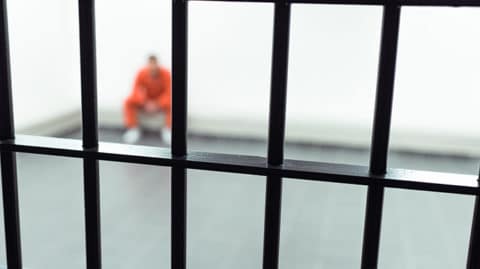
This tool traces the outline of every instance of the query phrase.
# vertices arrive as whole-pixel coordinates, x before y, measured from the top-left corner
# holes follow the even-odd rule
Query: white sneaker
[[[167,145],[169,146],[171,143],[171,130],[167,128],[163,128],[165,129],[162,129],[160,134],[161,136],[162,141]]]
[[[138,128],[130,128],[124,133],[123,138],[124,142],[130,144],[132,144],[137,143],[141,136],[141,130]]]

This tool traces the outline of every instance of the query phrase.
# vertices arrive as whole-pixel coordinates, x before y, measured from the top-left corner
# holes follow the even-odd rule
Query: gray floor
[[[188,170],[188,268],[261,268],[261,259],[265,181],[262,177]],[[107,162],[100,162],[103,255],[104,269],[145,268],[169,268],[170,258],[170,172],[167,168]],[[85,268],[84,252],[82,166],[81,160],[24,154],[18,154],[18,169],[22,238],[25,266],[31,269],[42,268]],[[290,180],[285,180],[284,189],[280,260],[280,268],[359,268],[366,188],[358,186]],[[468,196],[386,189],[379,268],[464,268],[474,199]],[[390,166],[474,174],[478,171],[478,160],[474,159],[392,152],[389,157]],[[359,164],[367,164],[369,151],[303,145],[287,145],[286,154],[288,158]],[[256,141],[242,141],[231,139],[211,139],[198,137],[188,139],[191,150],[259,155],[265,155],[265,143]],[[120,142],[120,132],[103,130],[100,138],[105,141]],[[158,137],[151,134],[142,139],[141,144],[159,145]],[[4,247],[1,243],[0,260],[5,261]],[[73,133],[69,137],[79,137],[79,133]],[[3,230],[0,238],[3,242]]]

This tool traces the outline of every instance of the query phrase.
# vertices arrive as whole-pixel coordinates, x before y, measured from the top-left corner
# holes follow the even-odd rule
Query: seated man
[[[140,70],[136,77],[132,93],[126,100],[124,104],[124,119],[125,125],[128,130],[124,134],[123,138],[126,143],[134,143],[138,141],[141,136],[141,130],[138,126],[138,111],[142,110],[148,113],[164,112],[165,118],[165,126],[160,134],[163,142],[169,145],[171,141],[171,76],[169,71],[159,65],[156,56],[151,55],[148,59],[148,65]]]

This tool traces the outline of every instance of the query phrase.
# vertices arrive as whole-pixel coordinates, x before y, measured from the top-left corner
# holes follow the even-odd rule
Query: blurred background
[[[396,167],[477,175],[480,152],[479,104],[480,68],[480,8],[415,8],[402,8],[389,159],[389,167]],[[286,158],[368,165],[373,116],[382,13],[382,7],[294,4],[292,8],[290,44],[286,133]],[[273,4],[193,2],[189,4],[188,92],[188,146],[192,150],[266,156],[273,26]],[[81,134],[80,67],[77,0],[7,0],[8,10],[15,124],[17,134],[79,138]],[[188,268],[261,268],[265,182],[262,177],[189,170],[188,233]],[[137,71],[146,64],[148,55],[156,54],[164,67],[171,68],[171,0],[97,0],[96,7],[98,102],[100,137],[102,141],[123,143],[123,102],[131,91]],[[169,267],[170,191],[169,168],[100,162],[104,268],[165,268]],[[80,160],[18,153],[20,208],[26,268],[84,268],[82,168]],[[285,179],[284,188],[280,268],[359,268],[366,187]],[[466,257],[474,197],[386,189],[379,268],[462,268]],[[163,146],[155,126],[150,127],[138,144]],[[0,262],[5,260],[3,244]]]
[[[293,5],[288,85],[287,140],[293,142],[350,146],[369,148],[373,113],[382,11],[380,7],[360,6]],[[401,24],[393,116],[391,145],[393,149],[474,155],[480,154],[478,115],[480,108],[475,102],[480,98],[478,70],[480,55],[476,48],[480,45],[479,28],[475,26],[480,13],[479,9],[432,8],[403,8]],[[196,134],[266,140],[267,128],[273,19],[273,5],[266,4],[192,2],[189,13],[189,133]],[[78,128],[80,121],[80,81],[77,8],[75,1],[50,0],[40,3],[28,0],[19,2],[8,0],[15,112],[18,133],[51,135],[67,129]],[[106,128],[122,128],[122,105],[132,88],[136,72],[145,65],[148,54],[156,54],[168,69],[171,65],[171,1],[140,0],[135,2],[102,0],[96,3],[99,125]]]

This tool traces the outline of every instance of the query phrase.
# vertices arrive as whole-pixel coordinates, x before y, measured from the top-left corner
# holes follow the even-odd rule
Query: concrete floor
[[[188,170],[188,269],[236,268],[261,268],[265,182],[263,177]],[[103,260],[106,269],[146,268],[170,268],[170,172],[168,168],[108,162],[100,162]],[[30,269],[43,268],[85,268],[83,218],[82,164],[80,160],[18,153],[18,170],[22,239],[25,266]],[[365,205],[366,188],[361,186],[309,182],[286,179],[284,186],[280,256],[280,268],[308,269],[313,268],[359,268]],[[469,196],[386,189],[379,268],[463,268],[465,263],[474,199]],[[391,167],[397,167],[476,174],[478,170],[478,159],[422,155],[392,152],[389,157]],[[368,163],[368,151],[303,145],[286,145],[287,158],[362,164]],[[265,155],[265,142],[247,141],[193,137],[188,140],[191,150],[259,155]],[[120,142],[120,131],[101,130],[100,138],[105,141]],[[150,133],[140,143],[150,145],[159,145],[158,138]],[[0,240],[0,261],[5,262],[2,214]],[[79,137],[79,133],[73,133],[68,137]]]

